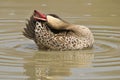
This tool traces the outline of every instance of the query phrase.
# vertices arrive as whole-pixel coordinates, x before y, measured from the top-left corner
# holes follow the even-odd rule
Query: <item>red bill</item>
[[[39,12],[40,11],[34,10],[34,14],[33,15],[34,19],[42,21],[47,21],[46,15]]]

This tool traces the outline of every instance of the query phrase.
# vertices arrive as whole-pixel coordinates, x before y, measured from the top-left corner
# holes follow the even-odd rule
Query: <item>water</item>
[[[120,17],[120,10],[119,12],[120,7],[119,5],[120,1],[118,0],[63,0],[65,1],[59,0],[61,1],[53,0],[28,0],[24,1],[12,0],[1,0],[0,5],[0,80],[119,80],[120,78],[120,53],[119,55],[120,49],[120,23],[119,25]],[[72,23],[85,25],[91,29],[94,34],[95,38],[95,43],[92,49],[77,51],[39,51],[36,46],[34,42],[26,38],[22,35],[22,31],[26,21],[24,20],[30,17],[34,9],[36,9],[46,13],[55,13],[59,15],[66,20]]]

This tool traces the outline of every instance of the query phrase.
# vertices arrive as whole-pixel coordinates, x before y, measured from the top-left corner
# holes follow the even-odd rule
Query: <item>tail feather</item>
[[[28,38],[31,39],[35,40],[33,39],[35,39],[35,30],[34,32],[35,28],[35,21],[32,15],[30,19],[31,20],[27,20],[28,23],[26,23],[26,27],[24,28],[23,35]]]

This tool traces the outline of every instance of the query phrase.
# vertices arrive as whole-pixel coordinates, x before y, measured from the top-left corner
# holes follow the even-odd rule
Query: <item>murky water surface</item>
[[[0,80],[120,80],[120,0],[1,0],[0,3]],[[38,51],[38,50],[34,42],[26,38],[22,35],[22,31],[26,21],[24,20],[30,17],[34,9],[40,10],[41,11],[45,13],[55,13],[59,15],[66,20],[72,23],[85,25],[89,27],[92,31],[94,33],[95,39],[95,43],[93,48],[88,50],[74,51]]]

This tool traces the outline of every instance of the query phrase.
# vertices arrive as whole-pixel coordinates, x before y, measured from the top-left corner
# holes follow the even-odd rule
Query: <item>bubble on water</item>
[[[110,16],[114,17],[118,16],[116,14],[111,14]]]
[[[11,16],[16,15],[15,10],[10,10],[8,14],[9,15]]]
[[[86,14],[83,16],[89,17],[93,15],[90,14]]]
[[[87,5],[91,6],[93,4],[91,3],[87,3]]]
[[[10,13],[8,14],[12,16],[16,14],[14,12],[10,12],[12,13]]]
[[[41,4],[41,6],[45,7],[46,6],[48,5],[46,4]]]

